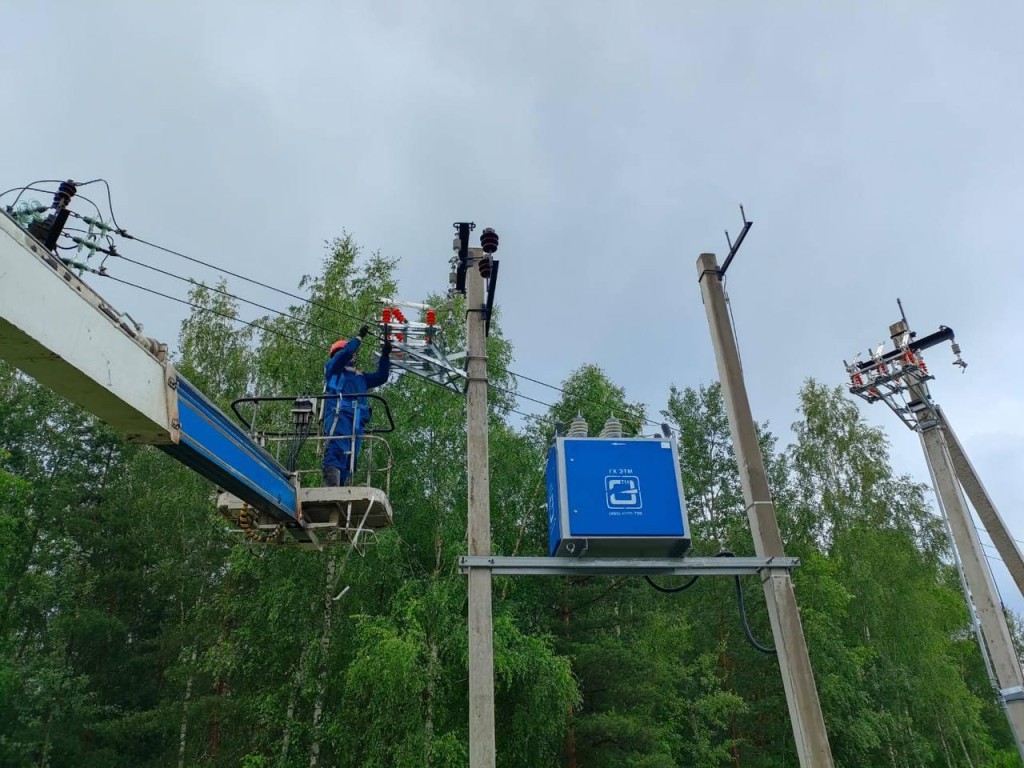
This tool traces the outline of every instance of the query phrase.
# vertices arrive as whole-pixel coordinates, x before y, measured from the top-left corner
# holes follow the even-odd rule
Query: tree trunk
[[[573,717],[573,712],[571,705],[568,710],[568,728],[566,738],[566,762],[567,768],[578,768]]]
[[[218,670],[214,686],[214,693],[217,698],[213,706],[208,732],[209,754],[214,761],[218,757],[221,735],[221,725],[220,718],[221,698],[225,695],[227,688],[227,681],[221,676],[221,672]],[[232,614],[228,613],[223,623],[221,638],[222,642],[226,642],[231,635],[233,620]],[[232,581],[230,571],[225,583],[225,595],[229,605],[232,594]]]
[[[573,712],[571,704],[568,710],[568,725],[565,742],[566,760],[567,768],[578,768]],[[569,636],[569,629],[570,615],[567,584],[569,579],[563,578],[563,595],[562,616],[564,637],[568,640]]]
[[[329,664],[328,656],[330,641],[331,622],[334,602],[331,594],[334,586],[336,565],[334,558],[329,558],[327,562],[327,576],[325,588],[323,619],[323,628],[320,640],[320,646],[321,656],[319,660],[320,666],[317,682],[317,688],[313,714],[312,726],[313,740],[310,750],[310,768],[316,768],[319,760],[321,745],[320,723],[323,711],[323,707]]]
[[[947,768],[954,768],[949,748],[940,724],[937,723],[944,757],[946,762]]]
[[[50,747],[51,743],[50,738],[54,707],[54,701],[51,699],[44,731],[44,739],[39,764],[39,768],[48,768]]]
[[[516,540],[510,556],[518,556],[521,545],[530,517],[534,510],[534,505],[537,495],[546,479],[546,473],[542,473],[536,486],[520,516],[520,525],[517,534]],[[507,596],[512,580],[510,579],[505,579],[501,591],[501,599],[504,600]]]
[[[282,738],[281,753],[281,765],[287,765],[287,758],[290,746],[290,725],[293,720],[299,691],[304,673],[305,664],[308,657],[308,652],[305,646],[300,654],[297,664],[289,699]]]
[[[220,706],[219,701],[214,705],[213,713],[211,716],[209,731],[210,756],[214,761],[218,757],[221,734],[220,719],[220,715],[219,710]],[[218,677],[214,687],[214,692],[218,699],[224,695],[226,686],[223,678]]]
[[[192,691],[193,681],[193,676],[191,670],[186,683],[179,733],[179,739],[178,764],[179,768],[184,768],[187,740],[188,714]],[[191,663],[193,670],[197,659],[197,649],[194,645],[191,656]]]
[[[425,702],[424,720],[425,746],[423,761],[424,766],[430,766],[430,754],[434,733],[433,710],[433,701],[435,693],[435,677],[438,664],[439,653],[436,640],[432,635],[428,642],[428,670],[426,686],[423,694]]]
[[[26,547],[24,559],[17,568],[17,575],[12,578],[5,592],[2,612],[0,612],[0,638],[6,634],[7,625],[17,593],[23,578],[32,563],[34,550],[39,538],[41,526],[38,522],[33,528],[31,537]]]
[[[437,523],[435,527],[434,540],[434,553],[435,559],[433,575],[435,580],[439,575],[443,557],[443,534],[442,530],[444,514],[443,508],[438,508]]]
[[[718,665],[722,669],[725,679],[726,689],[735,693],[732,670],[727,653],[728,641],[728,635],[725,625],[725,616],[719,600],[717,613],[718,621],[718,641],[721,647],[718,658]],[[740,768],[740,755],[738,747],[739,735],[737,731],[736,713],[729,713],[729,728],[732,741],[731,752],[734,768]]]
[[[974,764],[971,758],[964,742],[960,733],[959,728],[954,725],[954,728],[959,742],[962,749],[969,768],[974,768]]]

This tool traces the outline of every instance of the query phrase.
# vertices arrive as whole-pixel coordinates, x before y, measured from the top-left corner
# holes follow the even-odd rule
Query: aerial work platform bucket
[[[251,538],[270,543],[299,546],[303,548],[318,549],[324,546],[358,546],[363,535],[392,526],[393,512],[387,496],[383,490],[366,486],[300,488],[298,493],[301,506],[301,520],[282,522],[268,513],[254,510],[239,498],[227,493],[219,494],[217,500],[218,511]],[[305,542],[286,534],[289,527],[301,527],[309,534],[310,542]]]
[[[349,483],[341,486],[305,486],[305,482],[320,482],[320,470],[294,470],[305,445],[319,460],[328,441],[350,439],[327,434],[314,416],[322,410],[322,401],[340,396],[292,397],[253,397],[236,400],[231,407],[253,437],[282,460],[293,473],[298,507],[293,517],[283,518],[270,511],[255,509],[236,496],[222,491],[217,498],[218,512],[251,539],[263,543],[297,546],[306,549],[320,549],[326,546],[350,546],[357,549],[378,531],[393,525],[393,512],[388,496],[393,458],[390,446],[380,435],[395,429],[387,402],[377,395],[367,394],[361,397],[374,400],[374,410],[386,420],[386,426],[367,427],[361,438],[362,448],[353,466]]]

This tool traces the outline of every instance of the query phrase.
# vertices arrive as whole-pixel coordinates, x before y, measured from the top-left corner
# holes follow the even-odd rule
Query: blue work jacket
[[[325,367],[326,395],[360,395],[387,382],[390,372],[390,358],[384,355],[380,357],[376,371],[371,373],[360,373],[350,364],[361,345],[361,340],[355,336],[327,360]],[[333,434],[342,421],[346,422],[344,429],[348,433],[352,428],[350,420],[355,413],[358,404],[359,418],[354,430],[361,434],[364,426],[371,414],[367,399],[362,397],[346,397],[326,400],[324,410],[324,431]],[[341,412],[335,415],[339,407]]]

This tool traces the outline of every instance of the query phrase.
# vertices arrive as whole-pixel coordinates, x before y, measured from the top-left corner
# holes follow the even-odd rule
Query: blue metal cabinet
[[[576,438],[558,437],[549,452],[547,467],[549,554],[557,556],[652,557],[682,557],[690,547],[690,536],[675,440],[635,438]]]

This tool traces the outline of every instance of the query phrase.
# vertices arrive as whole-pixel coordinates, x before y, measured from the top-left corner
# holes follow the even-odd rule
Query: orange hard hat
[[[331,346],[329,354],[332,356],[338,351],[344,347],[348,343],[348,339],[340,339]]]

